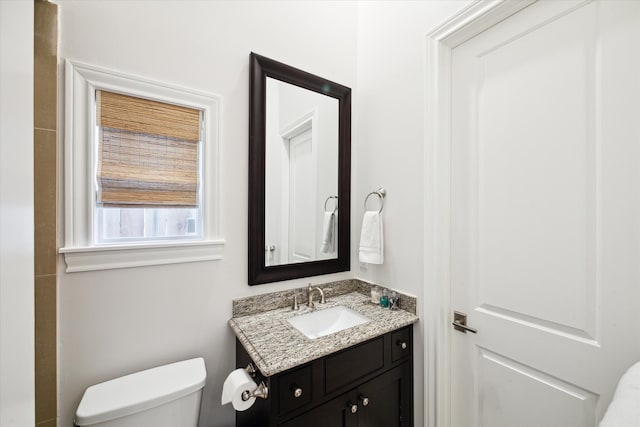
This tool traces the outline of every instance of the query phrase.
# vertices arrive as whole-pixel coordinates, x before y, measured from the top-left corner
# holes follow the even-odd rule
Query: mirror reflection
[[[266,77],[265,156],[265,266],[271,266],[337,258],[339,196],[338,191],[339,100],[332,97],[278,80]]]
[[[332,81],[251,52],[250,85],[249,142],[248,283],[252,285],[346,271],[350,269],[350,202],[351,160],[351,89]]]

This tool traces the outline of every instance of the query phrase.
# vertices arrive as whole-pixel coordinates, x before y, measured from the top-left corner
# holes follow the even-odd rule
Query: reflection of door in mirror
[[[326,199],[337,194],[338,180],[338,100],[330,97],[270,78],[266,78],[266,111],[265,228],[265,265],[269,266],[336,258],[336,250],[320,251],[322,241]],[[334,227],[330,232],[338,233]]]
[[[288,227],[283,227],[282,243],[288,241],[288,258],[282,260],[283,263],[302,262],[315,259],[315,227],[316,219],[314,214],[315,184],[315,170],[316,160],[312,142],[312,129],[309,128],[287,140],[289,147],[289,203],[288,201],[289,215]]]

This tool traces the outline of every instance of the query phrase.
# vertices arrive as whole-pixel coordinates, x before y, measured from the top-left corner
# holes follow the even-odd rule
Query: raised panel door
[[[452,50],[451,277],[453,309],[468,314],[468,324],[479,331],[475,334],[452,331],[452,427],[488,426],[493,427],[596,427],[610,400],[619,376],[640,356],[640,320],[637,314],[640,277],[640,130],[637,115],[640,92],[640,56],[636,53],[640,34],[640,3],[624,1],[537,2]]]

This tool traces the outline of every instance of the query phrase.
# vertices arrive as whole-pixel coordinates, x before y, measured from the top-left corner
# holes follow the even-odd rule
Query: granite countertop
[[[289,307],[241,316],[235,316],[228,321],[230,326],[263,375],[267,377],[365,341],[397,329],[417,322],[418,316],[402,309],[390,310],[371,303],[370,298],[359,291],[329,297],[324,305],[316,302],[316,311],[342,305],[370,318],[370,322],[315,339],[309,339],[290,324],[286,319],[298,315],[302,315],[310,312],[305,303],[300,305],[300,311],[294,311]]]

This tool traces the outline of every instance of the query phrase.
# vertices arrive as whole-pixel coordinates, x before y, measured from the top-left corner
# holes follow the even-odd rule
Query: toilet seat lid
[[[180,398],[204,388],[206,380],[206,370],[203,358],[195,358],[138,372],[91,386],[86,389],[76,413],[75,422],[78,426],[86,426],[119,418],[152,408]]]

